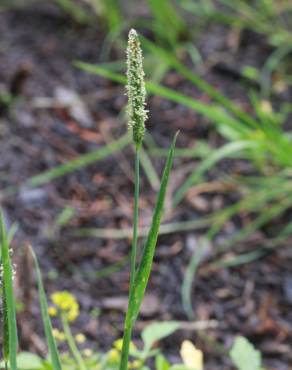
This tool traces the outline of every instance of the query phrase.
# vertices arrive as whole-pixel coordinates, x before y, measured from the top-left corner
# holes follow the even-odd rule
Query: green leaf
[[[159,192],[156,203],[148,236],[142,255],[140,265],[135,276],[133,287],[130,291],[128,308],[125,321],[125,327],[123,339],[123,344],[120,367],[121,370],[127,369],[129,346],[133,325],[139,313],[140,308],[145,292],[151,271],[153,259],[158,237],[161,220],[163,212],[164,203],[170,172],[172,165],[176,140],[178,133],[177,133],[174,138],[170,148],[163,173]]]
[[[170,366],[170,364],[167,360],[162,354],[158,354],[155,359],[155,366],[156,370],[169,370]]]
[[[81,155],[61,165],[57,166],[42,173],[38,175],[34,176],[27,180],[25,184],[30,187],[35,187],[40,186],[48,182],[65,175],[73,172],[98,161],[102,160],[111,155],[115,153],[120,151],[130,143],[131,141],[130,135],[127,133],[117,140],[114,141],[91,152]]]
[[[141,335],[144,343],[144,351],[147,352],[151,349],[154,343],[170,335],[176,331],[180,326],[179,322],[173,321],[168,321],[164,322],[159,322],[151,324],[148,326],[143,330]]]
[[[8,358],[11,370],[17,370],[17,365],[16,361],[18,344],[17,330],[16,319],[16,315],[15,300],[13,288],[13,271],[10,256],[9,246],[8,239],[4,222],[4,217],[1,211],[0,220],[1,242],[1,264],[3,269],[2,273],[3,285],[3,294],[2,298],[3,302],[3,314],[4,318],[3,320],[4,330],[3,346],[4,358],[7,362]]]
[[[165,98],[178,104],[181,104],[201,114],[217,124],[224,124],[224,126],[228,125],[234,127],[242,133],[248,134],[250,129],[240,122],[240,121],[233,117],[221,107],[215,104],[207,104],[180,93],[172,89],[163,86],[149,80],[146,84],[146,88],[148,93]],[[102,66],[76,61],[73,65],[84,71],[98,75],[121,84],[126,84],[126,78],[121,74],[113,72]]]
[[[196,170],[192,173],[180,187],[177,191],[174,197],[174,205],[176,205],[181,201],[183,197],[189,189],[192,186],[196,184],[201,181],[202,181],[202,177],[206,171],[215,165],[219,161],[225,158],[231,157],[245,150],[258,148],[258,143],[250,140],[241,141],[239,141],[228,143],[215,151],[204,160],[200,164]]]
[[[62,368],[57,348],[55,340],[52,331],[52,326],[50,318],[48,312],[48,306],[45,292],[42,281],[41,273],[37,259],[37,258],[31,246],[30,250],[35,262],[37,281],[39,298],[41,310],[42,319],[43,321],[46,338],[49,351],[51,360],[54,370],[61,370]]]
[[[260,351],[256,350],[253,345],[253,344],[248,341],[245,337],[240,336],[236,338],[234,343],[230,351],[230,356],[234,364],[238,370],[261,370],[261,355]]]
[[[81,24],[85,24],[89,22],[90,18],[89,14],[84,10],[84,8],[71,0],[55,0],[56,3],[66,12],[71,16],[74,21]]]
[[[177,59],[173,53],[166,50],[160,47],[155,43],[144,37],[141,37],[142,45],[152,53],[150,54],[157,56],[162,61],[173,68],[182,76],[183,76],[202,91],[208,94],[212,98],[218,102],[223,106],[243,123],[253,126],[256,125],[256,121],[252,117],[246,113],[230,99],[229,99],[221,93],[211,85],[201,78],[190,69],[184,65]]]
[[[169,0],[148,0],[147,2],[153,16],[151,27],[156,37],[162,41],[167,42],[171,45],[175,46],[178,39],[181,34],[185,34],[187,29],[186,25],[183,19],[178,15],[178,11],[172,4]]]
[[[186,270],[184,276],[183,282],[181,287],[182,303],[189,320],[194,319],[194,314],[192,304],[192,287],[196,272],[209,245],[208,240],[209,233],[208,231],[206,238],[202,238],[199,242],[198,245],[195,249]]]
[[[171,146],[169,152],[163,174],[159,193],[157,199],[150,229],[143,252],[139,268],[136,274],[133,292],[130,297],[131,316],[130,321],[134,320],[137,316],[143,299],[151,271],[153,259],[158,237],[161,220],[163,212],[164,203],[170,172],[172,165],[176,141],[178,133],[177,133],[174,138]]]
[[[42,362],[43,362],[41,358],[38,356],[34,354],[27,352],[22,352],[18,354],[17,358],[17,362],[19,369],[20,370],[39,370],[43,369]]]

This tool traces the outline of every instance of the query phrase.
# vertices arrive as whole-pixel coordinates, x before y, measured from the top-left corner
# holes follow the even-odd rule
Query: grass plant
[[[291,85],[291,80],[287,79],[287,73],[290,76],[288,58],[291,51],[292,30],[291,26],[292,8],[290,1],[271,1],[261,0],[250,2],[239,0],[219,0],[218,2],[213,0],[201,2],[195,2],[191,0],[184,0],[181,5],[190,14],[194,14],[201,20],[212,22],[221,23],[240,31],[249,30],[264,37],[266,42],[270,45],[271,51],[262,69],[259,74],[259,82],[261,90],[261,96],[267,98],[274,90],[272,75],[275,71],[278,76],[282,75],[283,83]]]
[[[165,196],[171,167],[172,165],[176,136],[169,151],[164,171],[162,177],[160,188],[153,216],[151,225],[141,258],[140,264],[136,272],[139,210],[139,156],[145,130],[145,121],[147,118],[147,113],[145,109],[145,101],[146,93],[144,79],[144,73],[142,63],[142,53],[136,30],[130,30],[129,37],[127,55],[127,83],[128,105],[129,126],[132,131],[135,150],[135,176],[133,237],[131,255],[131,267],[130,284],[128,308],[125,320],[122,351],[121,356],[120,370],[126,370],[128,367],[128,360],[131,337],[134,323],[138,315],[150,274],[153,258],[158,236],[163,209]]]
[[[193,318],[193,313],[191,301],[192,288],[195,274],[205,252],[208,241],[214,241],[227,222],[237,215],[249,215],[250,221],[223,243],[217,243],[213,255],[213,260],[210,265],[211,268],[220,268],[247,263],[261,257],[278,246],[285,243],[292,234],[292,228],[290,224],[284,226],[281,230],[271,229],[273,234],[254,249],[235,256],[231,259],[226,259],[225,254],[231,247],[235,248],[252,234],[277,220],[285,218],[292,206],[291,199],[291,173],[292,139],[291,131],[284,130],[283,125],[288,115],[284,112],[274,112],[270,101],[264,100],[254,92],[249,95],[253,113],[248,113],[219,91],[211,86],[178,60],[176,56],[172,53],[143,37],[142,45],[153,55],[178,73],[212,99],[211,103],[205,104],[175,90],[166,87],[154,81],[146,81],[146,87],[148,92],[185,106],[208,118],[213,123],[218,132],[227,142],[222,147],[212,150],[186,178],[174,193],[173,203],[174,208],[184,200],[190,189],[205,181],[209,170],[221,161],[227,158],[240,158],[251,163],[257,175],[223,177],[226,182],[231,184],[238,194],[239,200],[234,204],[214,213],[206,236],[206,240],[202,241],[202,247],[195,252],[186,270],[182,287],[182,299],[185,310],[189,318]],[[126,83],[123,75],[103,66],[95,66],[79,62],[75,64],[84,70],[105,77],[122,84]],[[92,235],[106,235],[106,230],[96,230],[92,229],[80,231]],[[124,237],[118,230],[115,234],[117,238]],[[196,229],[196,220],[190,221]]]
[[[132,332],[144,297],[150,275],[162,218],[165,198],[172,166],[177,135],[176,134],[168,151],[155,149],[157,154],[167,157],[160,185],[158,176],[143,146],[147,113],[145,107],[146,91],[191,108],[214,122],[218,130],[228,143],[215,151],[206,145],[191,150],[183,149],[177,153],[182,157],[201,158],[208,155],[178,189],[174,197],[174,207],[180,203],[191,187],[203,181],[206,173],[221,160],[228,157],[238,157],[250,160],[261,173],[258,177],[238,179],[238,188],[243,198],[234,205],[201,220],[191,220],[163,225],[160,232],[167,233],[209,226],[206,241],[215,237],[226,221],[239,212],[248,212],[256,216],[253,223],[243,228],[226,243],[218,246],[216,253],[220,255],[243,238],[287,211],[292,206],[291,195],[291,135],[285,135],[277,122],[262,111],[259,102],[253,98],[254,116],[247,113],[182,64],[176,57],[148,40],[143,38],[143,45],[166,65],[174,69],[214,101],[208,105],[153,81],[144,82],[141,47],[136,30],[130,30],[127,53],[127,78],[102,66],[92,66],[81,62],[75,63],[78,67],[127,85],[128,105],[127,113],[131,135],[127,134],[114,142],[27,180],[25,185],[31,187],[39,186],[117,152],[132,142],[134,150],[134,169],[135,175],[134,190],[133,225],[132,230],[106,230],[102,229],[86,230],[76,230],[76,235],[118,238],[127,238],[132,234],[132,243],[130,259],[130,276],[128,308],[126,314],[122,341],[106,354],[98,353],[86,360],[79,349],[71,330],[70,321],[75,320],[79,313],[79,306],[75,298],[68,292],[55,293],[51,296],[55,306],[49,308],[36,255],[31,251],[34,259],[41,312],[49,355],[47,360],[30,356],[38,365],[32,369],[76,370],[103,369],[126,370],[130,367],[129,354],[138,361],[137,369],[150,369],[145,365],[147,358],[155,356],[156,370],[203,368],[202,352],[188,342],[184,345],[199,361],[195,364],[183,354],[184,364],[172,365],[153,348],[154,343],[179,329],[181,325],[177,322],[153,324],[142,332],[144,347],[142,351],[131,349]],[[15,300],[13,289],[13,267],[10,256],[11,231],[7,235],[3,215],[0,219],[1,243],[0,263],[1,267],[1,299],[3,314],[3,345],[4,369],[22,370],[22,362],[29,354],[17,354],[18,346]],[[172,30],[165,39],[170,45],[174,45],[185,31],[185,25],[169,1],[147,1],[156,20],[154,28],[161,39],[166,27],[170,26]],[[140,161],[151,174],[149,178],[153,188],[159,188],[150,228],[139,229]],[[192,311],[190,295],[193,276],[204,254],[206,244],[202,244],[188,266],[183,287],[183,302],[188,315],[192,318]],[[243,338],[239,338],[231,352],[231,357],[237,368],[244,369],[244,351],[254,358],[255,369],[261,369],[261,355]],[[58,313],[62,324],[65,339],[71,353],[65,356],[59,354],[49,314],[50,310]],[[55,0],[81,24],[86,20],[78,8],[70,6],[75,2],[67,0]],[[234,261],[219,261],[216,266],[225,266],[248,261],[260,255],[256,250]],[[291,223],[284,227],[272,241],[270,248],[274,247],[292,233]],[[109,14],[109,27],[116,30],[120,21],[118,13]],[[138,249],[139,236],[147,237],[141,254]],[[118,5],[116,1],[109,1],[107,10]],[[258,215],[256,210],[268,207],[267,212]]]
[[[141,257],[139,266],[137,262],[138,228],[139,218],[139,205],[140,155],[145,129],[145,122],[147,118],[147,112],[145,108],[145,101],[146,93],[144,81],[144,73],[142,63],[142,53],[136,30],[130,30],[127,54],[127,61],[128,67],[127,76],[128,112],[129,122],[135,154],[135,181],[133,227],[133,238],[130,262],[131,268],[128,311],[126,315],[121,354],[120,370],[126,370],[128,366],[129,351],[133,326],[138,315],[148,282],[150,274],[162,216],[167,186],[172,165],[177,134],[174,138],[168,154],[153,215],[152,221]],[[17,346],[16,315],[12,282],[12,265],[10,261],[8,239],[5,229],[3,217],[1,217],[1,266],[3,266],[3,287],[2,302],[4,314],[4,359],[7,367],[8,362],[12,370],[17,370]],[[78,369],[87,370],[87,367],[76,345],[70,329],[69,322],[73,307],[78,311],[78,307],[73,298],[58,295],[53,295],[53,302],[61,307],[61,320],[69,347]],[[36,267],[38,288],[41,310],[51,361],[55,370],[62,368],[60,359],[53,334],[44,288],[42,283],[41,274],[36,256],[31,248]],[[72,171],[84,165],[84,156],[46,173],[41,176],[30,180],[29,185],[34,186],[39,185],[49,179],[55,178]],[[104,151],[97,151],[99,160],[102,155],[108,155],[109,151],[120,149],[120,145],[127,143],[127,136],[120,142],[115,142],[110,149],[106,147]],[[87,163],[96,160],[96,156],[91,153],[85,157]],[[68,309],[64,307],[69,298],[70,302]]]

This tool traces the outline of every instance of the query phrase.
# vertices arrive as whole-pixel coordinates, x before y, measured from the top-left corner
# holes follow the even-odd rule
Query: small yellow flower
[[[67,291],[59,291],[61,292],[56,292],[51,295],[51,298],[54,304],[61,309],[69,309],[72,304],[77,303],[76,299],[72,294]]]
[[[69,301],[65,301],[61,302],[59,306],[61,310],[65,311],[70,309],[71,302]]]
[[[51,295],[51,299],[54,304],[63,312],[67,313],[67,316],[69,321],[73,321],[78,317],[79,313],[79,306],[77,301],[74,295],[73,295],[67,291],[62,291],[60,292],[56,292]]]
[[[120,352],[115,348],[114,348],[110,350],[107,354],[108,361],[111,363],[118,363],[120,360]]]
[[[142,361],[140,360],[135,360],[129,364],[129,369],[137,369],[141,367],[142,365]]]
[[[115,340],[113,344],[116,350],[117,349],[119,351],[121,351],[122,350],[123,340],[121,337],[120,339],[117,339],[116,342]]]
[[[180,352],[184,364],[187,368],[199,370],[203,370],[203,355],[202,351],[198,349],[194,346],[192,342],[185,340],[182,344]]]
[[[262,100],[260,103],[260,107],[263,113],[270,114],[274,111],[273,110],[271,103],[267,100]]]
[[[84,335],[85,334],[79,333],[75,336],[75,338],[76,342],[80,344],[84,343],[86,339]]]
[[[53,332],[53,336],[56,337],[54,338],[60,342],[66,341],[65,340],[65,334],[57,329],[54,328],[52,331]]]
[[[64,342],[66,338],[65,339],[65,335],[62,331],[61,333],[60,331],[58,339],[60,342]]]
[[[57,310],[54,306],[50,306],[48,309],[48,312],[51,317],[56,317],[57,315]]]
[[[119,351],[121,351],[122,350],[123,340],[122,338],[118,339],[114,342],[114,347]],[[132,352],[136,351],[137,349],[137,348],[133,342],[130,342],[129,351]]]
[[[64,292],[56,292],[51,295],[51,299],[52,301],[55,305],[60,307],[61,302],[62,303],[64,295]]]
[[[78,307],[74,308],[75,307],[71,308],[68,312],[68,320],[71,321],[71,322],[76,320],[76,319],[79,315],[79,309]]]
[[[83,353],[85,357],[91,357],[93,355],[93,351],[89,348],[87,348],[83,350],[82,353]]]

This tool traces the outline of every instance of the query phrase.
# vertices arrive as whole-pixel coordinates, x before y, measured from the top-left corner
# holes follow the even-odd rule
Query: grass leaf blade
[[[257,123],[249,114],[245,112],[231,100],[225,96],[211,85],[207,82],[194,73],[177,59],[173,54],[162,48],[158,46],[154,43],[145,37],[142,37],[142,42],[145,47],[154,55],[160,58],[163,62],[172,67],[181,75],[183,76],[197,87],[202,91],[206,93],[212,98],[222,105],[227,109],[236,117],[242,122],[249,125],[253,127],[257,125]]]
[[[38,262],[37,258],[31,246],[30,247],[30,251],[33,257],[35,263],[37,280],[39,298],[43,323],[48,347],[52,363],[54,370],[62,370],[62,368],[57,348],[55,340],[52,331],[52,326],[50,318],[48,312],[48,306],[45,291],[43,286],[41,273]]]
[[[48,182],[65,175],[73,172],[79,169],[94,163],[97,161],[104,159],[108,156],[121,150],[131,142],[130,135],[127,133],[120,138],[107,145],[104,146],[93,151],[79,156],[74,159],[67,162],[63,164],[43,172],[38,175],[34,176],[27,180],[26,185],[30,187],[35,187],[40,186]]]
[[[13,287],[13,271],[9,251],[9,245],[5,226],[3,214],[1,212],[0,218],[1,240],[1,262],[3,269],[2,273],[3,283],[3,298],[4,320],[4,342],[6,342],[5,347],[5,354],[9,359],[9,363],[11,370],[17,370],[17,360],[16,362],[18,343],[17,329],[16,318],[16,311],[14,294]]]
[[[134,300],[131,302],[134,306],[133,315],[134,318],[138,315],[140,306],[142,302],[148,281],[150,274],[155,250],[158,237],[161,220],[163,212],[164,203],[170,172],[172,165],[175,146],[176,141],[178,133],[177,133],[174,138],[171,146],[169,152],[167,160],[165,166],[163,174],[160,188],[152,220],[152,222],[147,239],[143,252],[140,265],[135,278],[135,287],[132,299]]]
[[[184,196],[191,186],[196,184],[203,179],[202,177],[206,171],[212,167],[219,161],[225,158],[231,157],[236,154],[244,150],[250,149],[254,149],[257,147],[257,143],[252,141],[245,140],[237,141],[229,143],[216,150],[209,156],[201,162],[197,169],[191,174],[179,188],[176,192],[174,199],[174,207],[182,200]]]
[[[135,276],[134,283],[130,285],[129,302],[125,320],[122,351],[119,369],[124,370],[128,369],[128,360],[129,348],[132,332],[133,325],[138,314],[142,302],[149,278],[151,270],[153,258],[157,241],[163,210],[164,203],[168,182],[170,172],[172,165],[176,140],[178,133],[177,133],[174,138],[171,146],[169,152],[163,173],[160,188],[155,207],[151,225],[143,252],[140,264]]]
[[[179,104],[181,104],[199,113],[208,118],[215,123],[219,125],[224,124],[235,128],[243,134],[247,134],[250,132],[248,127],[244,125],[238,120],[230,115],[216,104],[207,104],[193,99],[193,98],[161,85],[151,81],[146,81],[146,89],[149,94],[156,95]],[[78,61],[79,62],[74,62],[74,66],[90,73],[98,75],[120,84],[126,84],[126,78],[121,74],[113,72],[99,65],[94,65]]]

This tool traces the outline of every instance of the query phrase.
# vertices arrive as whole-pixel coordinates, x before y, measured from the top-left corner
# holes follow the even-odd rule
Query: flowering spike
[[[126,87],[128,99],[128,105],[127,109],[129,122],[129,128],[131,128],[133,133],[133,140],[138,149],[141,145],[145,130],[145,122],[147,118],[147,110],[145,110],[145,102],[146,92],[144,78],[144,73],[142,61],[143,59],[137,32],[132,28],[129,33],[127,52],[127,85]]]

